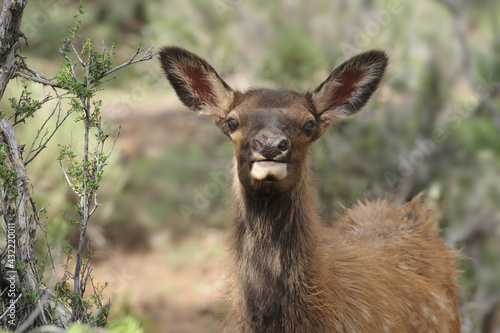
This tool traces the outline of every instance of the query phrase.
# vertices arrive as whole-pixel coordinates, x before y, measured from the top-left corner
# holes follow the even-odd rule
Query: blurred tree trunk
[[[4,0],[3,10],[0,17],[0,31],[1,35],[0,44],[0,100],[2,99],[8,82],[13,78],[19,66],[17,49],[19,49],[19,38],[23,35],[20,29],[21,22],[26,2],[25,0]]]

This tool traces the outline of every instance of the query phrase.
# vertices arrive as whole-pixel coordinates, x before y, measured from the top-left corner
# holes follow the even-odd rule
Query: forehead
[[[280,89],[256,89],[246,92],[242,97],[242,103],[238,105],[237,109],[241,117],[256,121],[269,121],[272,119],[278,119],[292,121],[297,121],[309,116],[314,116],[312,103],[303,95],[295,91]]]

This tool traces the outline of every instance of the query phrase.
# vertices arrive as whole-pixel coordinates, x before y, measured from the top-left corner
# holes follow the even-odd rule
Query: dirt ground
[[[217,332],[217,320],[219,308],[219,294],[222,260],[220,255],[221,233],[211,230],[207,230],[172,243],[168,236],[168,230],[158,232],[151,238],[152,246],[148,249],[139,253],[116,250],[105,260],[97,262],[94,267],[94,277],[96,282],[110,282],[105,294],[106,299],[111,299],[111,313],[124,312],[140,318],[146,332],[182,333]],[[165,242],[161,245],[162,237]]]

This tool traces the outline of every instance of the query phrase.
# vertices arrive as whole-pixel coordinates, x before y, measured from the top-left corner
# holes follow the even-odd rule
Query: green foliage
[[[92,333],[96,331],[87,325],[79,323],[76,323],[72,325],[71,326],[67,331],[69,333]]]
[[[98,327],[104,327],[107,323],[108,318],[109,314],[109,307],[101,305],[104,298],[103,293],[106,287],[108,287],[108,282],[105,282],[102,286],[98,284],[95,291],[91,296],[92,305],[96,308],[98,312],[96,316],[93,316],[94,325]]]
[[[87,133],[92,128],[96,129],[96,147],[90,155],[87,149],[81,161],[76,160],[77,155],[69,145],[60,146],[59,161],[65,160],[67,164],[67,169],[66,173],[72,188],[79,197],[85,196],[91,197],[98,188],[107,158],[103,151],[104,143],[109,135],[101,130],[101,117],[100,108],[102,104],[102,100],[93,100],[103,77],[112,65],[113,45],[110,51],[100,53],[95,50],[90,38],[82,45],[82,49],[78,58],[82,65],[83,81],[78,81],[75,71],[75,62],[70,61],[64,64],[62,69],[56,76],[56,83],[75,97],[70,98],[71,109],[77,116],[75,122],[84,122],[86,134],[85,141],[88,137]],[[77,28],[81,24],[77,17],[77,24],[72,31],[73,35],[67,37],[65,45],[70,43],[71,39],[74,38]],[[79,6],[79,14],[84,13]],[[81,212],[82,206],[76,209]]]
[[[80,161],[76,160],[77,155],[68,145],[60,146],[60,153],[59,160],[65,160],[67,165],[66,174],[71,184],[73,191],[80,197],[87,195],[89,195],[89,191],[97,191],[103,174],[103,166],[105,165],[107,158],[102,151],[96,152],[92,156],[90,161],[85,159]],[[82,208],[78,203],[75,207],[76,211],[80,212]],[[70,220],[69,224],[74,224],[75,220]],[[102,135],[99,139],[108,136]],[[104,141],[98,141],[103,145]]]
[[[19,307],[23,307],[26,306],[31,308],[31,307],[35,306],[40,298],[40,297],[36,291],[32,290],[28,290],[24,288],[23,289],[23,295],[24,297],[19,300],[18,305]]]
[[[0,179],[2,188],[4,191],[6,196],[9,200],[15,198],[18,194],[18,190],[16,185],[17,177],[14,168],[6,164],[6,159],[7,155],[6,153],[7,145],[0,145]]]
[[[83,1],[81,0],[79,4],[76,8],[78,13],[73,16],[75,20],[75,26],[68,31],[72,34],[70,35],[65,37],[63,41],[61,42],[61,46],[65,52],[69,52],[70,50],[69,45],[72,40],[80,37],[81,36],[77,34],[78,29],[81,27],[82,20],[81,22],[80,16],[84,14],[83,5]]]
[[[44,258],[40,259],[35,259],[35,264],[39,273],[36,277],[35,275],[37,285],[45,285],[45,283],[43,281],[43,273],[45,272],[46,264],[46,259]]]
[[[72,292],[70,288],[70,284],[68,282],[69,279],[67,275],[63,275],[65,276],[61,279],[61,281],[56,282],[54,289],[54,291],[56,295],[56,302],[60,302],[64,304],[69,304],[71,300],[71,298]]]
[[[268,51],[260,73],[263,78],[268,79],[288,88],[304,89],[313,77],[313,73],[320,69],[326,68],[326,62],[321,51],[315,43],[300,29],[288,29],[281,32],[272,44]]]
[[[140,322],[135,318],[128,316],[118,318],[110,322],[106,327],[107,331],[111,333],[142,333],[145,331],[141,327]]]
[[[56,76],[56,84],[66,90],[71,97],[69,103],[71,110],[76,116],[75,121],[81,124],[84,132],[83,141],[83,151],[79,153],[82,158],[78,159],[78,155],[71,145],[58,145],[60,149],[58,160],[65,166],[64,173],[72,189],[80,199],[75,206],[75,211],[80,217],[80,242],[77,253],[75,272],[73,276],[75,286],[73,291],[69,287],[67,274],[57,287],[57,296],[62,303],[69,304],[73,312],[73,319],[81,320],[95,326],[102,327],[106,325],[109,312],[109,308],[102,305],[103,292],[108,284],[94,286],[88,270],[94,258],[91,252],[86,260],[81,259],[84,247],[82,243],[87,224],[91,216],[97,207],[97,203],[93,201],[97,193],[104,169],[107,163],[107,156],[104,152],[104,144],[109,135],[101,129],[101,116],[100,109],[103,101],[94,99],[102,79],[111,68],[114,45],[109,52],[98,52],[94,49],[92,39],[87,39],[79,53],[71,45],[71,41],[77,36],[76,32],[81,24],[80,16],[83,12],[81,2],[75,17],[76,23],[69,36],[63,42],[62,49],[66,52],[73,51],[77,59],[73,60],[66,54],[63,55],[67,61]],[[83,294],[90,279],[94,291],[88,300]],[[69,245],[65,252],[69,261],[72,257],[72,249]],[[95,132],[95,142],[91,150],[91,132]],[[78,69],[76,64],[80,64],[81,80],[77,75]],[[70,219],[69,224],[74,225],[76,220]],[[97,315],[92,314],[97,310]]]
[[[467,119],[457,130],[457,137],[464,145],[466,147],[472,151],[483,151],[488,150],[494,153],[498,156],[500,156],[500,142],[498,139],[498,128],[493,119],[481,118],[473,118],[471,119]]]
[[[67,244],[64,252],[68,259],[72,259],[72,254],[73,250],[72,246],[68,244],[68,246]]]
[[[15,97],[9,98],[10,106],[15,112],[15,122],[25,121],[25,119],[29,117],[33,117],[33,114],[42,107],[42,103],[40,101],[32,99],[32,92],[28,90],[28,82],[22,81],[23,89],[20,98],[17,100]],[[20,120],[17,119],[20,118]]]
[[[72,64],[67,63],[62,65],[62,69],[56,76],[56,81],[57,85],[78,97],[87,98],[92,98],[96,90],[91,88],[85,83],[81,83],[76,80],[74,76]],[[79,103],[81,103],[75,98],[73,98],[70,104],[76,112],[82,111],[82,109]]]
[[[68,275],[64,275],[61,281],[56,282],[54,290],[56,298],[55,301],[62,304],[66,304],[74,311],[81,313],[81,317],[80,321],[83,321],[90,325],[98,327],[103,327],[107,324],[107,320],[109,313],[109,307],[102,304],[104,290],[108,285],[107,281],[103,286],[98,284],[95,288],[94,293],[87,299],[82,298],[80,294],[74,292],[71,288]]]
[[[112,333],[143,333],[144,331],[141,327],[140,322],[136,319],[130,316],[124,316],[115,319],[111,321],[105,328],[105,332]],[[68,329],[67,333],[92,333],[97,331],[90,326],[83,324],[79,323],[75,323]]]
[[[27,264],[22,262],[17,262],[15,268],[17,271],[21,271],[26,269],[27,268]]]
[[[52,81],[54,89],[66,90],[63,96],[67,99],[70,112],[77,116],[75,120],[82,127],[84,135],[82,139],[83,149],[74,150],[72,145],[59,145],[59,160],[70,186],[81,200],[75,205],[75,211],[80,217],[80,221],[70,220],[69,225],[77,225],[81,230],[84,240],[86,224],[98,205],[94,199],[97,192],[108,157],[104,152],[104,144],[109,135],[102,130],[101,117],[102,100],[96,100],[95,96],[103,79],[111,69],[114,44],[109,52],[95,50],[91,39],[87,39],[78,53],[72,43],[80,36],[76,33],[81,25],[80,16],[84,13],[81,1],[74,18],[76,22],[69,35],[63,41],[60,51],[66,61]],[[86,259],[82,260],[84,245],[82,241],[76,254],[75,274],[68,273],[69,261],[73,259],[73,248],[68,244],[64,250],[67,260],[65,264],[63,277],[55,286],[55,303],[71,308],[73,319],[95,326],[102,327],[106,325],[110,308],[102,304],[104,290],[108,284],[95,286],[90,275],[90,268],[94,257],[91,252]],[[43,101],[33,99],[27,82],[23,82],[23,88],[20,99],[10,98],[9,100],[14,116],[14,125],[34,116],[35,114],[50,97],[46,97]],[[7,161],[7,146],[0,145],[0,177],[6,198],[11,199],[18,195],[16,186],[17,176]],[[39,296],[36,290],[23,290],[22,306],[32,307],[38,302]],[[37,285],[43,284],[44,279],[43,274],[47,261],[34,259]],[[62,232],[48,231],[45,236],[59,242],[66,233],[67,224]],[[17,262],[15,267],[19,272],[28,268],[27,263]],[[92,285],[93,293],[88,297],[84,294],[88,284]],[[63,98],[59,98],[57,106],[61,109]],[[58,320],[54,312],[51,317],[54,322]],[[70,285],[70,280],[74,281],[74,290]],[[49,135],[42,133],[43,137]],[[26,231],[20,229],[19,233]]]
[[[86,105],[80,106],[77,98],[92,98],[97,90],[100,83],[106,72],[110,70],[112,65],[112,58],[115,47],[113,43],[109,52],[97,52],[94,48],[92,39],[89,38],[82,46],[79,59],[84,65],[82,69],[83,73],[83,82],[79,82],[76,78],[74,63],[71,62],[63,64],[62,69],[55,77],[57,85],[66,90],[71,94],[76,96],[71,102],[71,106],[78,112],[87,109],[91,105]]]
[[[111,45],[111,49],[107,52],[102,53],[95,51],[92,43],[92,39],[87,39],[86,43],[83,46],[82,52],[82,56],[84,60],[89,68],[90,75],[89,80],[91,84],[99,84],[101,79],[107,71],[111,70],[112,62],[112,55],[113,57],[115,46],[113,42]]]

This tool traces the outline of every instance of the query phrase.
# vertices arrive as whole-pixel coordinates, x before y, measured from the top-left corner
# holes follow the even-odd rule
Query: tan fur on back
[[[456,274],[448,268],[453,267],[458,256],[456,251],[444,245],[438,233],[437,224],[431,212],[416,198],[411,202],[395,209],[386,201],[360,203],[333,223],[333,227],[324,229],[325,236],[323,240],[326,250],[324,260],[329,262],[329,270],[344,282],[341,290],[329,287],[329,282],[324,285],[330,293],[342,293],[332,299],[332,308],[338,309],[339,325],[345,328],[345,332],[460,332],[459,321],[456,311]],[[330,273],[323,270],[326,279]]]

